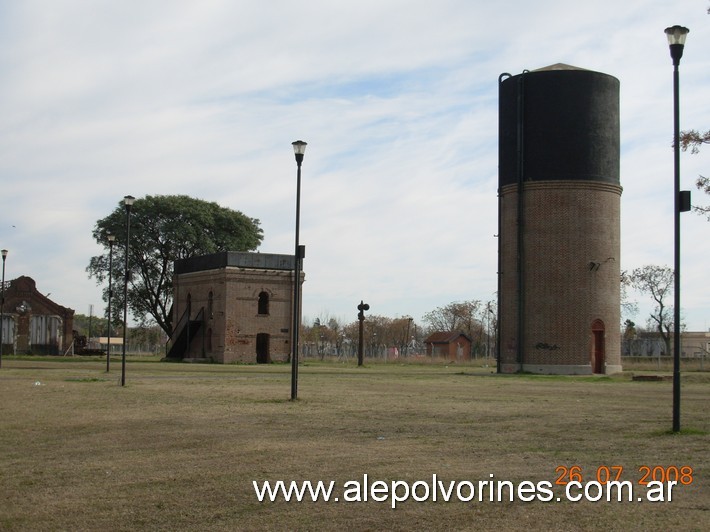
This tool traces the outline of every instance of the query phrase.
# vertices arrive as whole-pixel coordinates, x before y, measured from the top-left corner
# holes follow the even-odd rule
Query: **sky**
[[[261,253],[294,253],[296,165],[291,143],[299,139],[308,142],[302,169],[300,243],[306,246],[303,310],[306,323],[318,317],[355,321],[360,300],[370,304],[370,314],[421,319],[425,313],[459,300],[495,301],[497,260],[498,76],[563,63],[616,76],[621,86],[622,269],[673,264],[673,70],[664,28],[677,24],[690,28],[680,68],[681,129],[710,129],[710,2],[699,0],[496,1],[314,0],[144,0],[138,1],[0,0],[0,247],[7,249],[6,280],[29,275],[43,294],[81,314],[103,314],[102,288],[85,271],[91,257],[104,251],[91,235],[95,222],[111,213],[126,196],[183,194],[210,201],[259,219],[264,232]],[[681,298],[684,321],[690,331],[710,328],[710,290],[707,276],[709,220],[695,213],[682,214]],[[693,189],[693,204],[710,204],[710,197],[695,189],[696,177],[710,173],[709,145],[698,154],[681,153],[681,189]],[[641,306],[633,320],[643,325],[651,306],[647,296],[632,294]]]

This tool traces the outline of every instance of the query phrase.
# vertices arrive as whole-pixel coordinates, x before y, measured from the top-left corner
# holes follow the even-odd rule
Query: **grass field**
[[[0,379],[0,530],[637,530],[710,530],[710,373],[683,373],[681,434],[671,434],[671,382],[633,382],[629,373],[611,377],[495,376],[490,368],[469,365],[379,364],[357,368],[354,363],[307,363],[299,369],[299,400],[290,402],[290,367],[286,365],[222,366],[129,361],[126,387],[119,387],[120,365],[116,360],[109,375],[102,360],[3,359]],[[434,473],[443,484],[492,480],[551,482],[552,501],[508,502],[440,500],[393,502],[346,502],[344,490],[367,474],[369,481],[431,482]],[[671,502],[571,502],[564,499],[564,486],[554,484],[561,474],[579,471],[571,466],[579,466],[583,480],[594,480],[604,466],[623,466],[621,479],[633,482],[635,497],[646,492],[639,483],[647,467],[692,466],[692,482],[674,487]],[[334,481],[339,502],[258,502],[253,481]],[[417,494],[422,499],[425,487],[420,483]]]

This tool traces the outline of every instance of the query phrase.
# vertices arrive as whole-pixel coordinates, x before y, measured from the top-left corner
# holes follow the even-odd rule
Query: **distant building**
[[[659,357],[672,356],[673,352],[672,346],[673,342],[672,335],[670,341],[670,352],[667,352],[665,343],[659,332],[653,332],[648,331],[639,333],[632,338],[623,338],[621,347],[623,356],[650,357]],[[703,358],[707,359],[710,354],[710,332],[696,331],[681,331],[681,350],[680,354],[682,358],[693,358],[698,359]]]
[[[111,353],[121,353],[123,344],[123,338],[121,337],[112,336],[110,339]],[[102,336],[97,338],[93,338],[92,342],[96,343],[99,349],[105,352],[107,351],[109,343],[109,338]]]
[[[694,358],[707,358],[710,353],[710,332],[692,332],[689,331],[681,333],[681,354],[683,357]]]
[[[632,337],[626,338],[622,338],[621,350],[622,356],[651,356],[655,357],[669,355],[666,351],[666,346],[665,342],[659,333],[644,331],[636,334]]]
[[[73,339],[72,331],[73,327],[74,310],[57,304],[38,291],[34,280],[26,275],[5,283],[2,325],[3,354],[20,354],[55,355],[64,354],[71,346]]]
[[[463,361],[471,359],[471,349],[472,341],[466,334],[455,331],[450,331],[446,332],[434,332],[424,340],[427,356],[443,358],[454,361]]]
[[[176,261],[174,267],[173,294],[173,328],[168,355],[170,359],[210,360],[219,363],[252,362],[263,363],[287,360],[291,352],[294,273],[294,257],[289,255],[237,252],[223,252]],[[305,277],[301,273],[301,283]]]

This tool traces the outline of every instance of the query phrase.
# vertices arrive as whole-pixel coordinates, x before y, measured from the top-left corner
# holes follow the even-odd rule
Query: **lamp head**
[[[6,249],[2,249],[1,252],[3,261],[4,260],[5,260],[8,254],[8,250]]]
[[[127,211],[130,211],[132,206],[133,206],[135,199],[133,196],[128,195],[124,197],[124,205]]]
[[[685,27],[677,25],[664,29],[667,36],[669,45],[677,44],[684,45],[685,43],[686,37],[689,32],[689,29]]]
[[[116,238],[116,236],[112,234],[108,234],[107,237],[107,239],[110,245],[111,245],[115,242]]]
[[[687,35],[689,32],[688,28],[679,25],[675,25],[665,29],[672,59],[675,66],[678,65],[683,54],[684,46]]]
[[[292,143],[297,163],[300,165],[303,159],[307,143],[301,140],[297,140]]]

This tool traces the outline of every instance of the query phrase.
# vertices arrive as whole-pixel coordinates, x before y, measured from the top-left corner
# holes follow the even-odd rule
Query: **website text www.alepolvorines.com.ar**
[[[598,502],[671,502],[674,488],[678,485],[678,481],[650,481],[643,485],[637,485],[628,480],[614,480],[603,483],[595,480],[566,482],[556,493],[554,484],[549,481],[521,481],[497,480],[491,473],[488,480],[468,481],[442,480],[434,473],[430,479],[413,481],[395,480],[372,480],[365,474],[359,479],[339,483],[333,480],[327,481],[293,480],[251,481],[258,502],[342,502],[351,503],[364,502],[389,503],[393,509],[399,504],[409,501],[420,502],[460,502],[464,503],[479,502],[558,502],[562,501],[577,502],[583,501]]]

